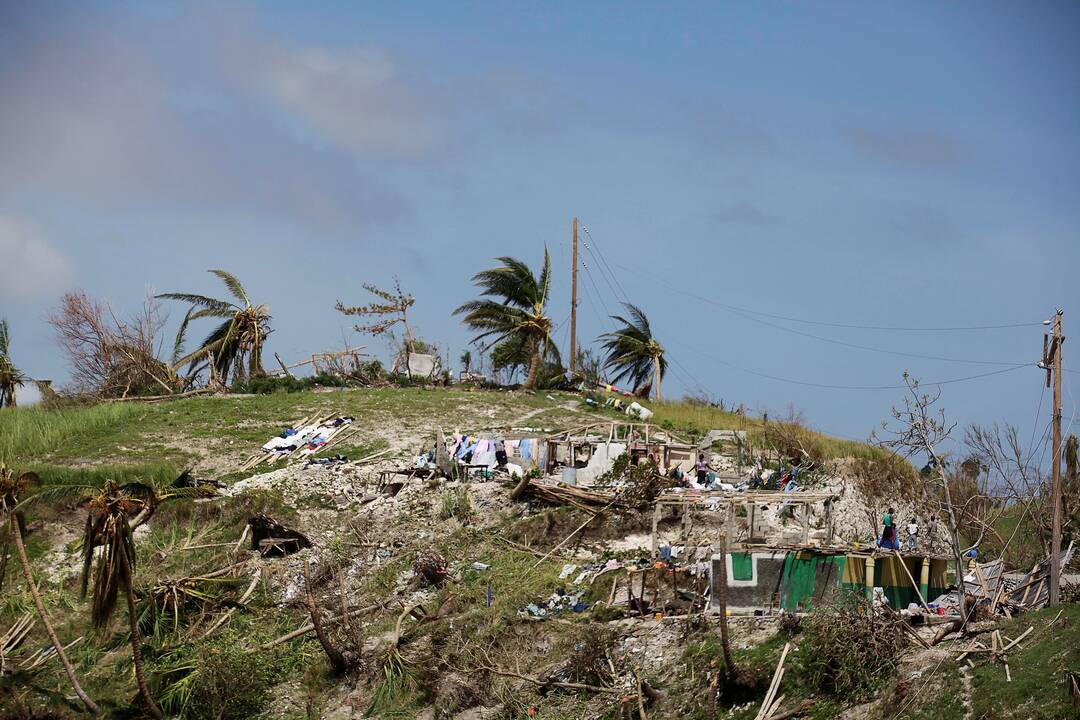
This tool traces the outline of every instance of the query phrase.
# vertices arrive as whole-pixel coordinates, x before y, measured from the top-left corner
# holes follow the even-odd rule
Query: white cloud
[[[57,294],[58,289],[65,288],[71,277],[71,264],[69,259],[49,243],[32,223],[0,214],[0,299],[22,299]]]
[[[264,79],[271,97],[316,129],[332,142],[349,150],[411,157],[424,156],[441,145],[442,133],[433,113],[402,77],[396,64],[383,52],[363,50],[336,52],[315,48],[277,51]]]
[[[281,113],[297,114],[283,102],[310,106],[311,124],[347,133],[346,120],[335,113],[332,98],[335,87],[351,93],[355,100],[338,108],[369,129],[370,146],[405,141],[393,139],[393,127],[408,129],[408,124],[391,117],[360,113],[357,88],[369,88],[371,106],[392,106],[393,93],[385,94],[386,71],[375,64],[365,71],[359,61],[279,60],[293,56],[268,39],[245,59],[219,73],[226,57],[193,65],[192,76],[178,74],[175,57],[134,41],[121,28],[90,24],[75,31],[27,33],[17,38],[12,62],[0,62],[0,108],[0,197],[18,192],[43,193],[92,207],[122,212],[134,207],[192,208],[284,220],[321,229],[391,224],[411,213],[409,200],[349,153],[300,141],[278,123]],[[268,67],[284,73],[279,100],[272,95]],[[205,107],[188,101],[201,93],[212,99]],[[351,146],[364,145],[358,134]]]

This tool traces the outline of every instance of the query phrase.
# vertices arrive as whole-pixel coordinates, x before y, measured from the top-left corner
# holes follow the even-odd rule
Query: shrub
[[[462,486],[457,488],[446,490],[441,497],[439,517],[443,520],[454,518],[465,525],[475,518],[476,513],[467,488]]]
[[[163,668],[167,684],[159,697],[162,706],[169,714],[196,720],[229,720],[253,717],[265,710],[270,698],[270,691],[277,677],[277,669],[266,656],[251,652],[235,642],[220,642],[202,646],[190,657],[175,660],[171,667]]]
[[[614,630],[604,626],[586,625],[573,639],[572,646],[568,648],[566,653],[567,661],[565,668],[568,679],[573,682],[602,686],[609,685],[614,681],[608,659],[612,656],[618,635]]]
[[[926,483],[907,460],[893,453],[883,454],[856,458],[853,463],[852,470],[858,489],[867,499],[894,497],[913,497],[912,490],[925,491]]]
[[[864,598],[855,593],[844,593],[834,607],[814,610],[803,623],[804,639],[799,649],[808,682],[819,691],[850,700],[867,699],[892,676],[898,666],[900,653],[905,644],[902,631],[891,621],[881,619],[870,608]]]

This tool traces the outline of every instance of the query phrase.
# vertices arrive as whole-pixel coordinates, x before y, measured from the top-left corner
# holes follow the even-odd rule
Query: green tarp
[[[824,596],[830,589],[838,586],[846,560],[846,556],[824,556],[813,553],[799,552],[788,554],[785,559],[781,584],[781,605],[785,610],[792,611],[809,608],[815,599]],[[823,574],[821,586],[816,588],[819,571]]]

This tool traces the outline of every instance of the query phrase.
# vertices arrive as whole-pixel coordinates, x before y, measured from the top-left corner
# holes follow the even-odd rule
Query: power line
[[[1041,389],[1040,397],[1030,439],[1029,440],[1029,448],[1032,446],[1038,425],[1046,388],[1044,383],[1040,383]]]
[[[583,242],[584,247],[596,266],[599,273],[617,301],[625,301],[625,296],[620,300],[620,294],[604,271],[602,262],[598,253],[594,252],[591,246],[587,242]],[[586,236],[588,234],[588,230],[584,228]]]
[[[598,327],[602,329],[605,324],[605,320],[601,316],[596,301],[593,297],[593,292],[597,292],[595,282],[589,273],[586,268],[586,276],[589,280],[589,284],[582,284],[581,287],[589,303],[590,310],[598,323]],[[595,291],[589,291],[590,283]],[[599,296],[600,303],[603,303],[603,297]],[[606,310],[606,304],[604,306]]]
[[[673,357],[671,358],[673,367],[676,367],[681,370],[683,374],[689,378],[691,382],[688,384],[704,395],[709,396],[709,391],[690,371],[686,366],[681,363],[678,359]]]
[[[629,297],[618,278],[618,276],[613,272],[608,264],[604,254],[599,247],[586,225],[583,229],[590,242],[596,247],[595,253],[599,258],[599,262],[606,268],[607,272],[614,281],[615,285],[618,287],[624,302],[631,304]],[[593,248],[586,243],[586,248],[593,254]]]
[[[810,382],[792,379],[760,372],[746,368],[716,357],[685,344],[679,343],[689,350],[720,364],[745,373],[781,382],[798,385],[826,389],[869,391],[905,389],[909,386],[903,384],[889,385],[845,385]],[[974,375],[931,382],[923,380],[922,385],[943,385],[974,380],[1006,373],[1031,365],[1026,363],[1002,369]]]
[[[606,315],[610,317],[611,313],[605,302],[597,284],[596,283],[593,275],[590,269],[586,263],[582,261],[582,267],[599,300],[601,305],[604,309]]]
[[[927,327],[895,326],[870,325],[814,320],[774,314],[734,305],[719,303],[718,301],[708,300],[714,304],[729,310],[779,320],[812,325],[852,329],[906,332],[939,332],[972,331],[1018,328],[1044,325],[1044,321],[968,326],[949,326]],[[629,272],[641,272],[623,265],[615,261],[611,262]]]
[[[912,358],[967,364],[974,364],[1015,367],[1029,363],[963,359],[915,353],[879,348],[848,342],[804,332],[753,317],[742,311],[725,304],[683,289],[671,286],[672,291],[682,294],[702,302],[711,304],[755,322],[786,332],[824,342],[866,351]],[[648,277],[645,273],[639,270],[614,263],[627,270]]]

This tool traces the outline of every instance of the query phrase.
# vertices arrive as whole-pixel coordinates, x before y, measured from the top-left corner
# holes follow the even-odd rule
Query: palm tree
[[[610,316],[623,327],[601,336],[601,343],[607,354],[604,361],[604,368],[617,371],[613,380],[617,382],[628,378],[637,393],[651,383],[655,389],[655,400],[661,400],[661,383],[667,368],[664,348],[654,337],[647,317],[636,305],[623,303],[631,319],[620,316]]]
[[[96,715],[101,710],[83,689],[50,620],[32,574],[23,539],[25,528],[25,519],[21,510],[16,509],[18,505],[17,495],[31,485],[37,483],[37,476],[32,473],[25,473],[17,477],[14,472],[0,463],[0,508],[7,512],[11,535],[16,546],[23,574],[42,624],[74,691],[90,712]]]
[[[9,332],[7,320],[3,318],[0,322],[0,407],[16,407],[16,388],[23,386],[29,378],[13,364],[10,356],[9,343]]]
[[[270,330],[269,306],[253,304],[237,278],[224,270],[213,269],[208,271],[220,278],[236,301],[222,300],[190,293],[165,293],[155,297],[183,301],[191,304],[177,334],[172,361],[175,369],[188,364],[192,377],[205,368],[209,368],[212,381],[226,382],[231,369],[235,378],[244,374],[246,360],[248,377],[265,374],[262,362],[262,349]],[[183,348],[189,322],[206,317],[224,319],[202,342],[196,350],[186,354]]]
[[[157,497],[152,487],[139,483],[130,483],[120,486],[108,479],[102,488],[89,500],[83,547],[83,570],[81,578],[81,593],[85,597],[96,554],[97,561],[93,571],[93,590],[91,608],[91,619],[95,628],[103,628],[108,622],[115,608],[119,592],[123,590],[127,604],[133,665],[139,692],[150,714],[158,720],[162,720],[163,715],[149,692],[143,670],[141,641],[133,585],[136,554],[131,518],[143,515],[156,504]],[[94,553],[98,545],[105,546],[102,553]]]
[[[473,278],[474,284],[481,289],[481,298],[466,303],[457,308],[453,314],[464,316],[463,322],[478,333],[474,342],[490,338],[488,345],[509,342],[526,349],[530,358],[528,375],[523,386],[528,391],[535,387],[543,356],[558,358],[558,351],[551,337],[553,326],[551,319],[545,312],[550,289],[550,256],[545,246],[543,269],[538,278],[525,263],[512,257],[498,257],[501,266],[479,272]]]

